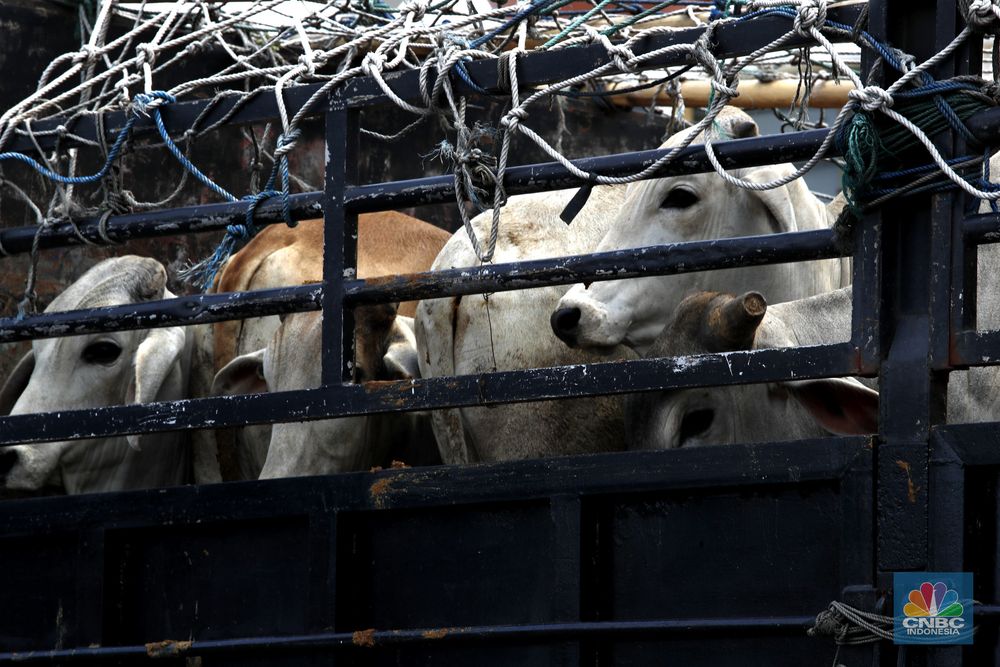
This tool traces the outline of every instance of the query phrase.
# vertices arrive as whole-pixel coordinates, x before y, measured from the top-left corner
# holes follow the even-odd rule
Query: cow
[[[567,288],[552,286],[521,291],[421,300],[415,321],[421,376],[426,377],[470,374],[633,357],[633,353],[623,347],[609,351],[571,350],[553,336],[548,326],[549,314]],[[612,397],[475,408],[435,410],[432,415],[435,435],[444,463],[521,459],[546,455],[586,453],[624,448],[620,401]],[[502,211],[494,261],[511,262],[590,252],[604,234],[610,216],[624,201],[624,187],[595,187],[588,201],[569,226],[558,217],[577,191],[571,190],[511,197]],[[434,263],[433,270],[473,266],[479,263],[464,230],[459,230],[448,242]],[[472,225],[481,239],[489,233],[490,212],[474,217]]]
[[[627,397],[625,410],[626,438],[631,449],[664,449],[702,445],[793,440],[831,435],[862,435],[878,431],[878,396],[874,381],[849,378],[827,378],[744,385],[653,392]],[[768,307],[763,296],[753,291],[740,296],[710,292],[697,293],[682,301],[673,320],[648,350],[649,356],[670,357],[745,350],[828,344],[849,341],[851,324],[851,288],[843,288],[832,292]],[[949,378],[947,404],[950,423],[994,421],[1000,398],[1000,368],[988,367],[952,372]],[[992,246],[980,249],[980,324],[995,329],[1000,322],[996,296],[999,285],[1000,255]]]
[[[626,437],[632,449],[659,449],[695,445],[788,440],[836,434],[863,434],[877,431],[878,398],[873,381],[848,378],[837,378],[647,393],[628,398],[626,406]],[[851,294],[849,287],[829,293],[767,307],[763,296],[753,292],[739,296],[706,293],[689,296],[677,309],[672,320],[648,350],[647,356],[666,357],[739,350],[827,344],[850,340]],[[983,367],[949,373],[947,415],[950,423],[994,422],[1000,402],[1000,367]],[[990,244],[978,248],[977,326],[986,330],[1000,329],[1000,247]],[[1000,154],[991,157],[991,174],[1000,174]],[[978,212],[989,213],[989,205],[983,202]],[[719,324],[729,322],[728,332]]]
[[[665,223],[664,214],[684,224],[669,240],[690,240],[715,235],[741,235],[827,226],[827,213],[817,199],[795,185],[763,194],[734,193],[715,173],[693,177],[672,178],[631,186],[596,186],[585,206],[569,226],[558,217],[577,191],[570,190],[511,198],[502,210],[495,262],[512,262],[583,253],[647,243],[644,238],[611,242],[621,230]],[[567,287],[548,287],[510,293],[422,301],[417,311],[416,330],[422,376],[429,377],[635,358],[636,340],[623,334],[605,345],[585,345],[573,327],[587,325],[565,312],[572,294],[584,289],[578,285],[567,294]],[[444,462],[489,461],[619,450],[625,448],[620,398],[611,397],[436,411],[433,415],[435,433]],[[756,273],[714,272],[664,278],[666,284],[676,280],[672,301],[662,307],[672,309],[685,291],[696,285],[729,284],[730,276],[743,279],[773,271],[794,276],[788,269],[765,267]],[[435,262],[434,269],[474,266],[478,261],[464,232],[458,231]],[[724,109],[711,131],[727,137],[756,136],[758,127],[748,115],[735,109]],[[795,280],[817,292],[842,280],[840,261],[825,262],[830,280]],[[628,289],[634,283],[646,288],[661,278],[603,283],[602,294]],[[764,181],[788,168],[783,166],[744,170],[743,176]],[[475,217],[472,224],[480,238],[487,238],[492,212]],[[716,212],[707,227],[684,215],[684,209]],[[640,327],[644,336],[655,336],[655,321]],[[674,146],[692,131],[688,130],[670,139],[666,146]],[[677,210],[660,212],[659,203],[665,203]],[[668,237],[650,237],[649,243],[666,242]]]
[[[663,449],[713,444],[790,440],[829,435],[859,435],[877,431],[878,392],[853,378],[829,378],[734,386],[699,388],[639,394],[627,397],[625,411],[626,437],[630,449]],[[848,341],[851,335],[851,288],[843,288],[817,296],[778,304],[769,308],[762,294],[752,291],[739,296],[714,292],[699,292],[684,299],[676,310],[675,317],[649,348],[648,356],[670,357],[743,350],[815,345]]]
[[[18,415],[187,398],[193,332],[180,326],[147,330],[101,333],[33,341],[31,350],[19,361],[0,392],[1,414]],[[186,434],[174,432],[111,437],[13,446],[0,449],[0,488],[9,492],[64,492],[68,494],[116,491],[177,485],[189,481],[190,450]],[[123,256],[102,261],[90,269],[51,302],[46,312],[119,306],[174,297],[166,288],[166,269],[153,258]]]
[[[236,434],[235,444],[219,439],[220,477],[247,479],[342,472],[381,462],[382,445],[388,441],[404,442],[403,432],[417,439],[430,433],[420,431],[420,416],[388,415],[242,428]],[[213,394],[229,395],[316,387],[320,385],[321,314],[313,312],[216,324],[211,336],[213,346],[211,367],[217,370],[211,383]],[[268,227],[228,261],[214,283],[216,292],[242,291],[322,281],[323,222],[309,219],[293,229],[279,226]],[[360,215],[357,260],[359,278],[427,271],[450,235],[437,227],[397,212]],[[412,319],[415,303],[394,304],[356,308],[356,340],[354,381],[401,379],[418,377]],[[430,461],[416,448],[405,454],[417,463]]]
[[[624,344],[642,353],[665,326],[680,300],[690,292],[707,289],[738,293],[748,287],[763,292],[775,303],[823,293],[850,283],[850,262],[847,258],[821,261],[740,268],[717,271],[648,277],[573,285],[553,310],[550,323],[555,334],[571,347],[605,349]],[[649,180],[631,186],[622,208],[594,250],[598,252],[691,241],[829,228],[832,214],[844,206],[842,198],[834,202],[829,213],[800,179],[775,189],[759,191],[741,189],[712,172]],[[712,133],[736,139],[756,136],[759,130],[753,120],[740,110],[726,108],[719,117],[724,127]],[[789,174],[795,168],[787,163],[732,171],[735,176],[761,184]],[[663,147],[677,146],[694,128],[672,136]]]

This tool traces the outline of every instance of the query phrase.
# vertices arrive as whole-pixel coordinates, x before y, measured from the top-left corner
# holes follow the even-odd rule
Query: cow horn
[[[757,328],[765,315],[767,306],[765,298],[759,292],[748,292],[738,297],[726,296],[721,304],[713,308],[709,316],[708,325],[717,351],[748,350],[752,347]]]
[[[151,258],[129,255],[106,260],[95,267],[77,282],[82,285],[81,294],[76,294],[77,304],[65,303],[59,305],[65,308],[93,308],[121,303],[123,295],[126,303],[137,303],[162,298],[166,285],[166,270],[160,262]]]

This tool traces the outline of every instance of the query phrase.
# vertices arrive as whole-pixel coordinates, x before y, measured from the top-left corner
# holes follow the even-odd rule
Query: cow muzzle
[[[18,453],[13,449],[8,447],[6,448],[0,449],[0,486],[3,486],[9,473],[18,464]]]
[[[566,307],[555,310],[550,317],[550,325],[555,335],[569,347],[575,347],[577,343],[578,326],[582,315],[580,308],[576,307]]]

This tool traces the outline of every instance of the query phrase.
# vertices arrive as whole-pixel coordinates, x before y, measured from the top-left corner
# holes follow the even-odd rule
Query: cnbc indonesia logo
[[[941,578],[926,573],[896,573],[896,585],[897,613],[894,637],[896,643],[936,643],[940,644],[971,643],[972,639],[971,601],[967,597],[964,603],[960,597],[960,592],[971,594],[971,575],[966,573],[941,573]],[[899,581],[900,576],[911,581]],[[915,583],[913,577],[924,580]]]

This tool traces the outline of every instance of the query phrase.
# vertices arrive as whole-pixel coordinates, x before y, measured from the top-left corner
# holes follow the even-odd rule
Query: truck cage
[[[880,423],[878,435],[676,451],[623,453],[498,464],[387,471],[74,497],[12,500],[0,504],[0,559],[5,603],[0,615],[0,662],[120,662],[197,657],[212,664],[318,664],[330,655],[350,663],[644,664],[669,658],[685,664],[803,664],[802,660],[940,665],[999,663],[1000,456],[994,424],[945,425],[943,400],[949,371],[997,363],[1000,333],[976,328],[976,253],[979,245],[1000,241],[1000,214],[967,215],[967,197],[954,191],[903,198],[894,217],[868,212],[847,238],[836,229],[705,241],[368,280],[351,279],[359,213],[445,202],[455,197],[451,175],[364,185],[356,179],[360,108],[386,103],[386,95],[371,78],[354,79],[331,94],[324,115],[328,158],[324,191],[291,196],[293,219],[324,216],[324,282],[248,293],[197,295],[127,306],[1,319],[0,342],[198,323],[323,309],[323,386],[318,389],[0,417],[0,445],[430,409],[848,375],[880,378]],[[702,355],[695,369],[684,358],[644,359],[362,385],[349,384],[354,306],[844,256],[854,257],[852,339],[844,344]],[[843,646],[804,633],[832,600],[885,614],[894,571],[975,570],[978,632],[973,647],[894,647],[885,642]],[[0,248],[8,254],[76,245],[221,230],[244,219],[249,202],[189,207],[1,231]],[[950,0],[869,0],[868,32],[924,59],[950,42],[965,20]],[[719,142],[716,153],[727,169],[806,159],[816,151],[826,130]],[[238,106],[233,100],[184,102],[160,107],[166,126],[177,132],[196,121],[246,123],[277,117],[274,99],[261,96]],[[521,56],[518,65],[522,86],[557,81],[609,62],[607,51],[598,45]],[[769,15],[717,27],[713,52],[721,59],[750,53],[787,31],[788,17]],[[556,162],[508,168],[505,186],[510,195],[586,185]],[[644,151],[574,161],[583,170],[611,176],[649,164],[666,151]],[[85,139],[116,135],[127,119],[122,113],[75,120],[71,132]],[[935,68],[940,76],[977,73],[982,49],[978,39]],[[655,177],[711,170],[703,148],[693,145]],[[1000,112],[976,114],[966,125],[983,144],[997,146]],[[503,93],[493,63],[469,63],[468,74],[491,94]],[[703,27],[648,38],[641,52],[698,39]],[[405,100],[420,97],[416,71],[390,79],[392,90]],[[946,158],[963,154],[963,137],[952,131],[935,138]],[[255,211],[258,225],[283,222],[280,204],[267,201]],[[293,113],[319,88],[300,85],[285,92]],[[863,10],[852,4],[830,8],[830,18],[852,25]],[[36,124],[43,147],[50,147],[56,122]],[[138,120],[135,134],[155,132],[152,120]],[[458,78],[452,84],[466,96],[478,94]],[[646,67],[682,64],[668,55]],[[11,148],[33,149],[22,137]]]

